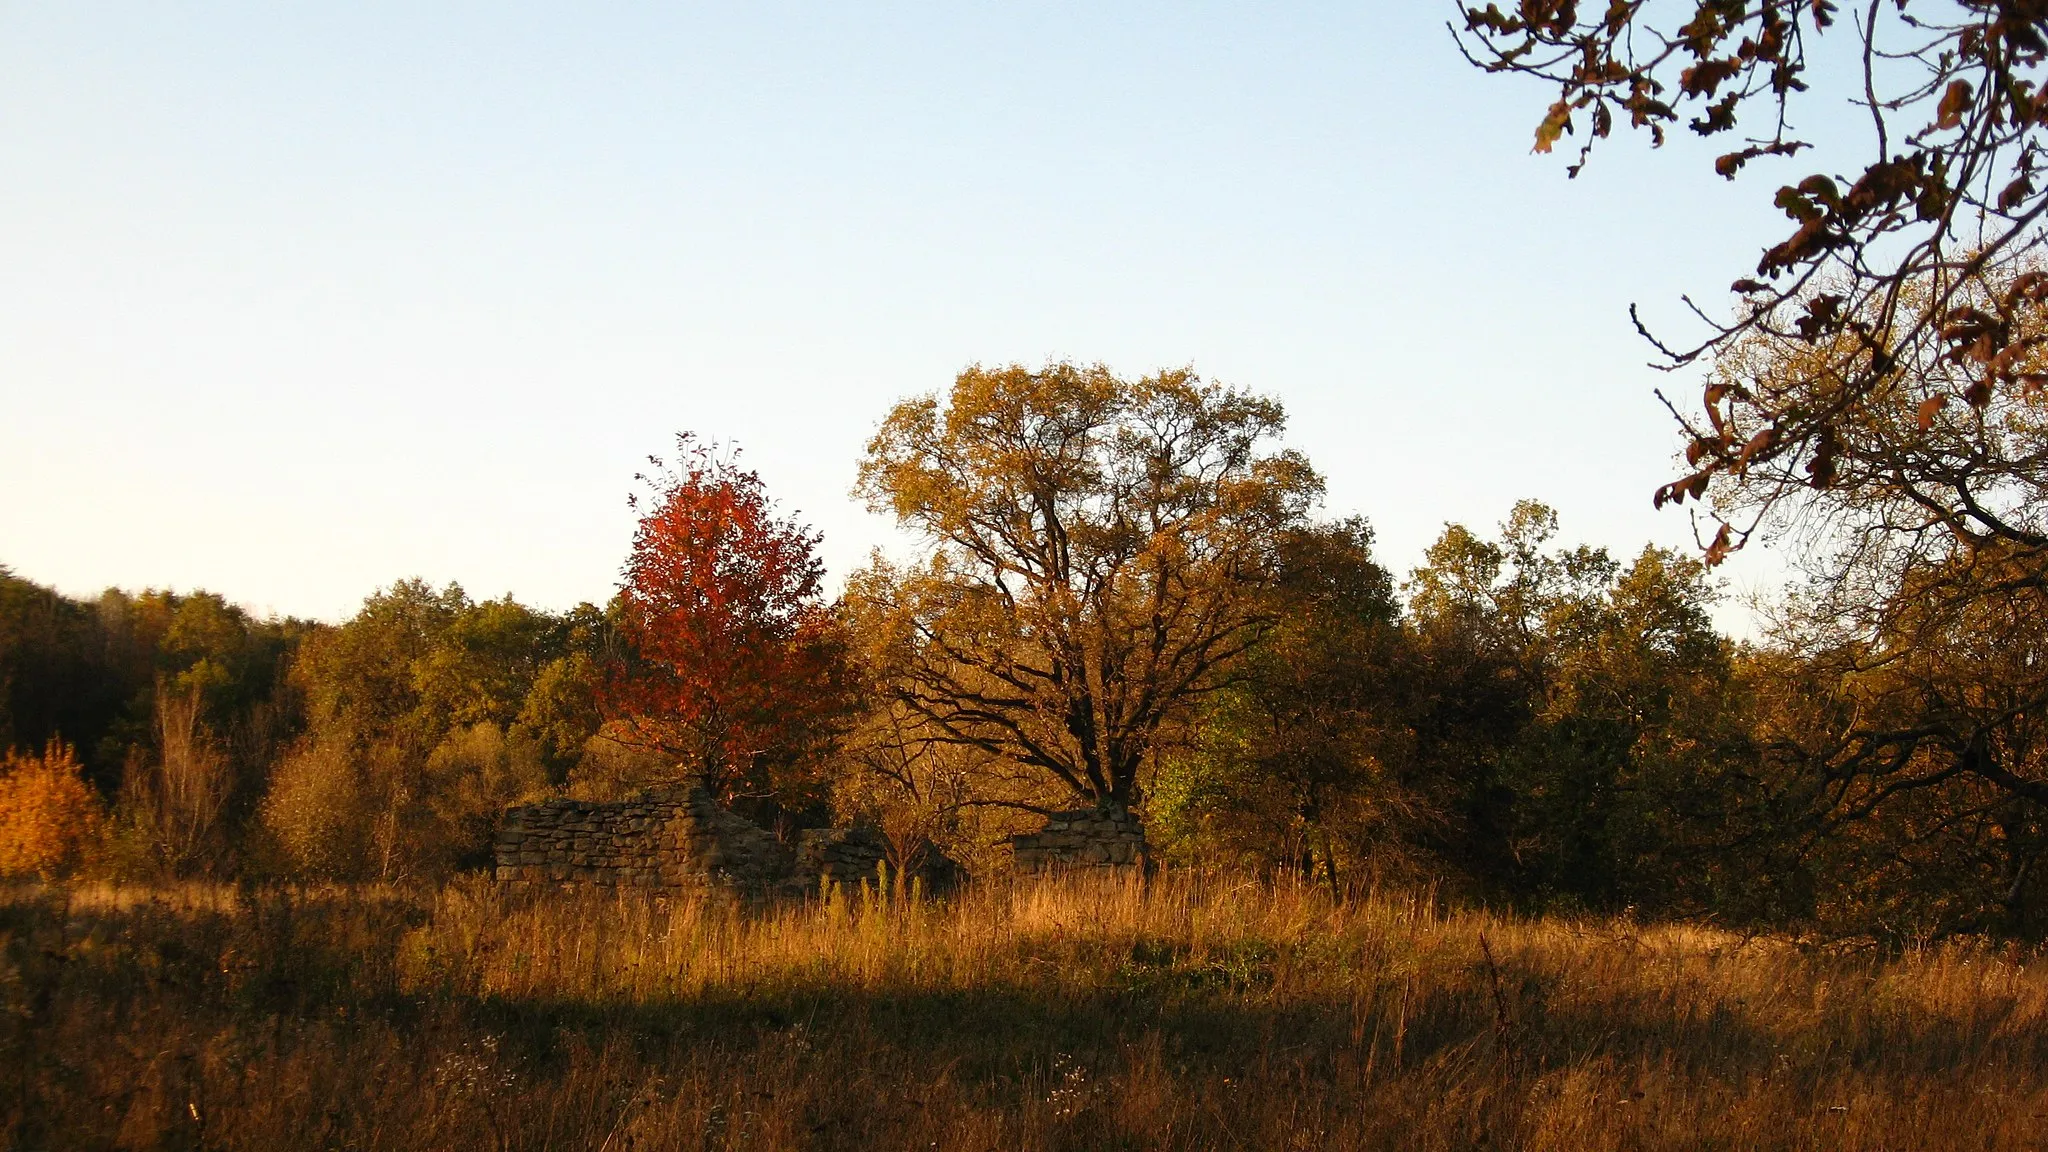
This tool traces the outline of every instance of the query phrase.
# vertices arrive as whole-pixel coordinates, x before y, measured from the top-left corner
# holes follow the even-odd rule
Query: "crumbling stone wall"
[[[796,875],[793,854],[769,833],[718,805],[702,785],[683,790],[655,791],[623,803],[601,804],[566,799],[510,809],[500,825],[495,845],[496,879],[514,883],[570,883],[649,888],[722,887],[760,896],[787,886]]]
[[[864,825],[849,828],[809,829],[799,833],[796,855],[796,872],[810,882],[823,878],[842,884],[855,884],[876,879],[880,863],[887,857],[886,844],[878,831]]]
[[[553,883],[665,889],[700,887],[724,888],[755,896],[798,893],[815,887],[823,878],[848,887],[878,880],[890,846],[880,830],[868,825],[802,831],[794,853],[768,832],[722,807],[702,785],[683,790],[650,792],[622,804],[558,800],[508,810],[495,841],[496,879],[512,883]],[[956,863],[929,847],[916,871],[927,893],[946,890],[962,878]]]
[[[1133,814],[1119,808],[1098,808],[1052,814],[1041,830],[1011,838],[1014,868],[1021,873],[1036,873],[1076,867],[1143,868],[1150,858],[1141,823]]]
[[[849,887],[880,880],[882,863],[889,857],[889,844],[883,833],[872,825],[858,824],[851,827],[807,830],[799,833],[796,869],[798,882],[810,885],[826,879]],[[926,892],[941,892],[956,885],[963,875],[957,864],[931,845],[926,845],[912,871]]]

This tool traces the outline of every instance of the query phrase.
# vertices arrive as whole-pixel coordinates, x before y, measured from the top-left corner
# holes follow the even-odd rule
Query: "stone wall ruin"
[[[1145,868],[1150,860],[1142,826],[1134,815],[1123,809],[1106,807],[1051,814],[1040,831],[1011,837],[1014,868],[1020,875],[1076,868]]]
[[[500,825],[494,847],[496,879],[513,884],[564,884],[653,889],[711,888],[756,897],[796,894],[815,889],[825,880],[848,888],[878,881],[889,852],[889,841],[873,826],[803,830],[793,851],[768,832],[719,805],[700,784],[687,789],[653,791],[621,803],[599,803],[561,799],[509,809]],[[929,847],[915,870],[925,892],[937,892],[953,886],[961,878],[956,864]]]
[[[885,874],[883,865],[892,855],[889,839],[874,825],[862,823],[849,827],[805,830],[799,834],[796,867],[800,881],[815,884],[825,879],[848,888],[882,880],[885,875],[894,883],[894,868]],[[927,843],[911,864],[911,874],[926,893],[942,892],[955,886],[964,878],[957,864]]]
[[[514,883],[582,884],[653,889],[724,888],[759,896],[787,885],[795,875],[793,854],[769,833],[718,805],[702,785],[683,790],[653,791],[623,803],[599,803],[562,799],[509,809],[501,823],[494,848],[497,880]]]

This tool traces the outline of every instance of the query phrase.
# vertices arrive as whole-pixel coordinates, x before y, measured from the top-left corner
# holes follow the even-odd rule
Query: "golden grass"
[[[1438,913],[1428,898],[1384,895],[1340,907],[1307,890],[1177,877],[1150,884],[1072,881],[978,888],[948,902],[889,902],[856,896],[763,910],[629,895],[512,896],[479,882],[432,891],[92,888],[17,891],[0,903],[0,1145],[10,1148],[694,1149],[2029,1148],[2048,1145],[2048,961],[1959,944],[1891,958],[1823,953],[1691,927]]]

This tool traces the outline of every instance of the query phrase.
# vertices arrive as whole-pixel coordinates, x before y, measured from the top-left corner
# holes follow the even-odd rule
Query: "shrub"
[[[420,822],[415,849],[429,870],[482,865],[488,861],[492,833],[501,815],[509,806],[542,798],[549,790],[540,746],[517,725],[507,730],[486,722],[453,730],[428,758],[424,782],[426,814]]]
[[[39,755],[9,751],[0,762],[0,877],[36,876],[46,879],[75,872],[87,863],[100,842],[103,823],[102,800],[81,775],[81,766],[72,747],[52,739]]]
[[[341,878],[356,878],[367,871],[371,822],[374,816],[359,773],[342,747],[313,741],[294,750],[277,765],[260,811],[260,822],[289,861],[289,870],[302,875]]]

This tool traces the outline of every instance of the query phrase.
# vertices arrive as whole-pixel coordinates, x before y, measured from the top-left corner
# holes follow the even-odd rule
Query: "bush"
[[[294,750],[277,765],[260,812],[261,823],[289,862],[289,871],[308,876],[355,878],[367,873],[372,814],[359,774],[344,749],[332,744],[313,742]]]
[[[71,746],[51,740],[39,756],[10,751],[0,761],[0,876],[50,878],[75,872],[87,864],[98,849],[104,824],[101,797],[82,779],[82,767]]]
[[[617,801],[649,788],[674,786],[687,783],[689,775],[677,766],[673,758],[664,756],[649,748],[625,742],[631,735],[622,724],[612,723],[605,726],[585,742],[580,759],[568,776],[567,792],[577,798],[596,801]]]
[[[486,722],[453,730],[427,759],[425,778],[426,815],[415,844],[423,865],[432,870],[479,866],[488,863],[493,830],[506,808],[515,804],[537,800],[549,793],[541,746],[516,725],[509,730]]]

